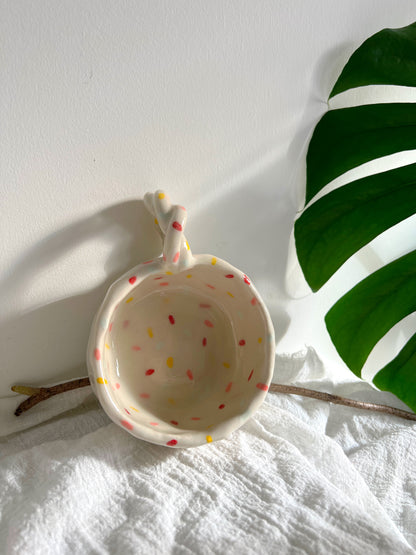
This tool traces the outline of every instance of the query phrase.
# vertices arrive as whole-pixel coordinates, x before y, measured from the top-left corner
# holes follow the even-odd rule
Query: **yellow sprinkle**
[[[187,278],[191,278],[192,276],[193,275],[189,274],[185,277]]]
[[[156,217],[154,220],[154,222],[157,226],[158,225],[158,221]]]
[[[165,271],[166,275],[172,275],[174,274],[170,271],[166,271],[166,273]]]
[[[139,412],[138,409],[132,406],[130,406],[131,409],[137,412]]]
[[[172,398],[168,398],[168,402],[172,405],[175,405],[175,400]]]
[[[163,193],[159,193],[158,196],[159,199],[163,199],[165,198],[165,194]]]
[[[151,327],[150,326],[147,330],[147,332],[150,338],[153,338],[153,332]]]
[[[207,435],[206,438],[207,443],[209,443],[213,441],[211,436],[209,435]]]
[[[227,291],[227,293],[230,297],[234,298],[234,296],[231,292]]]
[[[130,297],[130,298],[126,300],[126,304],[131,302],[133,299],[133,297]]]
[[[108,383],[107,379],[102,379],[104,378],[100,377],[96,379],[97,383],[104,385],[104,384],[108,384]]]
[[[167,366],[170,368],[174,367],[173,366],[173,357],[168,357],[167,361],[166,362]]]
[[[259,336],[258,341],[259,344],[262,343],[262,338],[260,337]]]
[[[110,349],[110,346],[106,343],[105,342],[105,347],[108,349]]]
[[[224,362],[223,365],[225,368],[230,368],[230,364],[226,362]]]
[[[190,250],[190,247],[188,241],[185,241],[186,246],[187,250]]]
[[[214,265],[216,264],[217,260],[214,256],[211,261],[211,264]]]
[[[209,429],[213,428],[214,424],[212,424],[208,426],[207,425],[207,429]]]

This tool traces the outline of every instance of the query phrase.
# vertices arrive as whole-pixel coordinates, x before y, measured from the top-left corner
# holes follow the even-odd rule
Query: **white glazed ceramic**
[[[274,330],[266,307],[247,276],[226,262],[211,255],[192,255],[183,233],[187,213],[183,207],[172,205],[163,191],[145,195],[145,203],[165,237],[162,257],[138,265],[112,285],[93,323],[88,348],[87,360],[91,385],[102,406],[111,419],[137,437],[156,444],[178,447],[191,447],[224,438],[247,421],[264,400],[272,377],[274,358]]]

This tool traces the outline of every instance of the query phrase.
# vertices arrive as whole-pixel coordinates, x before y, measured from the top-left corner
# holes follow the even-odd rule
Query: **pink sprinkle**
[[[125,412],[129,415],[132,414],[126,409],[125,408]]]
[[[154,369],[148,369],[145,373],[146,376],[148,376],[152,375],[155,371]]]
[[[225,404],[221,404],[221,406],[220,404],[218,408],[221,410],[225,408]]]
[[[156,277],[153,279],[158,280],[162,279],[162,276],[160,276]]]
[[[202,345],[205,346],[206,346],[207,342],[207,338],[205,336],[202,341]]]
[[[216,288],[212,285],[207,283],[206,286],[214,290]]]
[[[243,279],[245,283],[249,285],[251,284],[250,280],[247,275],[243,274]]]
[[[185,211],[186,211],[186,208],[182,206],[179,206],[179,208],[180,208]]]
[[[168,441],[166,445],[170,446],[174,446],[177,445],[177,440],[173,439],[169,441]]]
[[[179,259],[180,254],[179,250],[174,256],[173,259],[173,263],[177,263]]]
[[[119,389],[121,387],[119,383],[115,383],[116,390],[117,389]]]
[[[109,328],[109,332],[111,333],[113,325],[113,323],[110,323]]]
[[[151,396],[147,393],[142,393],[141,392],[140,397],[146,399],[150,397]]]
[[[232,382],[229,382],[225,390],[226,394],[227,393],[231,390],[232,386]]]
[[[251,370],[250,374],[248,378],[248,381],[250,381],[253,375],[254,371],[254,369],[252,369],[252,372]]]
[[[175,324],[175,320],[173,316],[174,315],[169,315],[169,317],[168,317],[170,322],[172,325]]]
[[[163,254],[163,259],[166,263],[166,256],[167,255]]]
[[[173,228],[178,231],[182,231],[183,230],[182,226],[179,222],[175,221],[174,221],[172,225]]]
[[[153,260],[149,260],[145,262],[142,263],[145,264],[149,264],[153,262]]]
[[[268,386],[265,384],[261,383],[257,383],[256,387],[259,389],[263,390],[264,391],[268,391]]]
[[[170,284],[167,282],[162,282],[161,281],[160,286],[167,286]]]
[[[197,421],[200,420],[200,417],[191,417],[191,420]]]
[[[155,426],[159,425],[158,424],[157,422],[150,422],[150,425]]]
[[[202,308],[211,308],[211,305],[209,304],[204,303],[200,303],[199,307],[200,306]]]
[[[132,350],[136,351],[140,351],[141,349],[142,348],[136,345],[133,345],[132,348]]]
[[[94,352],[94,356],[97,361],[99,361],[101,358],[101,354],[99,349],[97,348],[95,348]]]
[[[232,274],[228,274],[224,276],[229,279],[234,278],[234,275]]]
[[[171,420],[170,423],[174,425],[178,425],[178,422],[174,420]]]
[[[246,343],[244,339],[242,339],[239,341],[239,345],[241,346],[244,346]]]
[[[254,296],[251,300],[251,304],[254,306],[257,304],[257,300]]]
[[[123,327],[124,329],[128,327],[129,325],[129,320],[125,320],[123,323]]]
[[[123,420],[120,422],[126,429],[131,430],[133,429],[133,425],[129,422],[127,420]]]
[[[135,283],[137,278],[135,277],[137,276],[133,276],[129,278],[129,282],[132,286]]]
[[[210,320],[205,320],[204,322],[206,326],[211,328],[215,326],[214,325]]]
[[[192,380],[193,380],[193,374],[191,370],[189,368],[186,373],[189,379]]]

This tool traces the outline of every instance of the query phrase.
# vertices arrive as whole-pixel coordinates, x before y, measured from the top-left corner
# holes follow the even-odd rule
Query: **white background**
[[[91,321],[110,283],[135,264],[160,253],[158,236],[140,201],[146,191],[164,187],[175,201],[189,208],[187,236],[195,253],[213,253],[245,271],[252,278],[266,302],[275,323],[279,349],[295,350],[325,333],[319,313],[326,301],[318,299],[296,306],[284,294],[284,279],[289,235],[297,204],[293,174],[302,165],[307,137],[326,108],[326,98],[348,57],[364,39],[384,27],[401,27],[416,20],[416,6],[413,0],[317,0],[211,1],[5,0],[0,3],[1,68],[0,281],[0,396],[7,396],[12,383],[43,383],[86,374],[83,362]]]

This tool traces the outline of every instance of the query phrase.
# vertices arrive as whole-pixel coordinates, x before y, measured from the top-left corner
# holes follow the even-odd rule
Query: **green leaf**
[[[392,392],[404,402],[416,413],[416,335],[415,333],[397,356],[388,364],[378,372],[373,381],[379,389]]]
[[[305,210],[295,224],[295,239],[298,258],[305,278],[313,291],[318,290],[338,269],[349,257],[384,231],[416,212],[416,163],[403,167],[360,179],[337,189],[318,200]]]
[[[406,27],[398,29],[385,29],[377,33],[365,41],[352,55],[344,68],[331,93],[330,98],[346,90],[362,86],[382,84],[406,86],[416,86],[416,22]]]
[[[361,377],[361,370],[370,352],[387,331],[406,316],[416,310],[416,250],[388,264],[362,281],[346,294],[330,309],[325,318],[326,326],[333,342],[339,354],[349,367],[357,376]],[[416,397],[416,390],[412,393]]]
[[[382,104],[368,105],[329,111],[321,118],[316,127],[309,145],[307,156],[307,171],[306,204],[327,184],[347,171],[364,163],[387,155],[406,150],[416,149],[416,104],[408,103]]]

